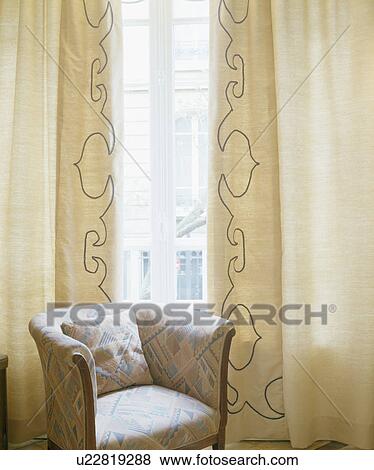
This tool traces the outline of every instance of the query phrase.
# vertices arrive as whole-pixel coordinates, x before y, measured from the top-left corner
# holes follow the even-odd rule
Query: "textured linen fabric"
[[[217,409],[219,405],[220,378],[224,340],[233,327],[231,323],[214,316],[215,324],[208,326],[190,324],[186,326],[175,326],[167,324],[167,317],[163,317],[161,321],[154,325],[147,323],[155,317],[152,311],[141,310],[137,315],[139,331],[144,353],[155,384],[174,389],[191,396]]]
[[[140,449],[176,449],[209,437],[218,432],[219,414],[216,410],[191,397],[179,392],[155,385],[130,388],[119,392],[115,392],[98,398],[98,409],[96,419],[96,428],[98,449],[119,449],[123,450]]]
[[[269,439],[290,437],[293,447],[306,447],[318,439],[341,441],[357,447],[374,448],[374,315],[374,158],[373,120],[374,110],[374,3],[370,0],[242,0],[212,0],[211,5],[211,129],[208,231],[209,300],[222,306],[222,313],[234,321],[237,310],[251,319],[247,326],[237,326],[230,360],[227,438],[232,441],[245,438]],[[277,314],[272,325],[255,315],[263,313],[253,304],[302,305],[299,309],[288,313],[289,318],[302,324],[280,324]],[[320,316],[305,322],[305,303],[316,313],[325,305],[327,325],[322,324]],[[240,307],[228,310],[227,304]]]
[[[24,442],[45,432],[44,396],[41,369],[36,349],[27,330],[28,322],[36,312],[45,311],[47,301],[100,302],[119,299],[122,293],[121,231],[120,226],[122,215],[122,154],[119,143],[122,137],[123,88],[122,84],[122,28],[120,0],[74,1],[50,0],[0,0],[0,111],[2,118],[0,129],[0,259],[0,351],[9,355],[8,390],[9,440],[13,443]]]
[[[303,448],[319,438],[338,441],[362,448],[374,448],[374,314],[374,142],[373,133],[374,111],[374,2],[368,0],[299,2],[276,2],[273,10],[275,55],[277,59],[277,75],[278,101],[281,106],[319,60],[334,46],[278,119],[282,218],[283,259],[282,263],[283,303],[309,303],[313,311],[321,311],[321,305],[326,304],[328,325],[321,324],[320,318],[312,318],[309,326],[304,320],[304,309],[292,314],[292,318],[303,321],[300,326],[283,325],[284,392],[285,406],[292,445]]]
[[[270,304],[277,308],[282,304],[281,263],[281,241],[277,129],[275,124],[267,127],[276,114],[277,109],[275,85],[271,1],[232,1],[212,0],[210,4],[211,29],[210,66],[210,141],[208,221],[208,301],[216,304],[216,311],[235,323],[236,332],[230,353],[228,385],[228,424],[226,434],[228,441],[234,442],[245,438],[264,439],[287,439],[288,435],[285,421],[282,391],[282,367],[281,326],[278,318],[274,316],[271,324],[264,320],[256,321],[252,305]],[[268,312],[265,307],[256,313],[264,315]],[[257,143],[251,147],[250,140]]]
[[[137,326],[130,322],[117,326],[113,326],[113,318],[108,317],[101,324],[90,326],[85,326],[76,324],[69,322],[62,322],[61,327],[63,333],[79,341],[87,346],[90,350],[93,356],[95,362],[98,394],[102,394],[135,385],[144,385],[153,383],[142,349]]]

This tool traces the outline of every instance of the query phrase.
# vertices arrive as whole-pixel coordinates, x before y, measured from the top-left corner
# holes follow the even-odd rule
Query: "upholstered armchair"
[[[150,385],[135,386],[98,396],[94,360],[90,350],[82,343],[63,334],[60,327],[62,319],[56,320],[54,326],[47,326],[47,314],[39,314],[31,320],[29,328],[38,348],[44,376],[46,400],[48,445],[50,449],[200,449],[211,445],[215,449],[223,449],[225,444],[225,430],[227,419],[227,375],[230,344],[235,331],[231,323],[217,317],[213,326],[168,326],[165,318],[155,326],[145,325],[147,313],[138,327],[143,350],[154,384]]]

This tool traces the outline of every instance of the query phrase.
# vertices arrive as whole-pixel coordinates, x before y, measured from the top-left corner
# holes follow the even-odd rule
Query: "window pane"
[[[174,26],[174,46],[175,64],[176,78],[180,83],[181,81],[190,86],[195,82],[201,84],[202,79],[207,85],[208,75],[209,41],[209,29],[207,24],[183,24]]]
[[[151,273],[150,268],[150,250],[145,250],[133,249],[125,251],[124,258],[124,298],[132,300],[146,300],[150,299],[150,277]]]
[[[124,40],[124,74],[125,86],[133,85],[133,87],[137,85],[136,89],[143,89],[149,81],[149,26],[128,26],[124,28],[123,42]]]
[[[191,120],[189,116],[185,115],[181,115],[181,116],[177,118],[175,124],[175,128],[176,132],[185,133],[190,133],[192,129],[191,124]]]
[[[144,174],[150,175],[150,107],[149,84],[149,62],[148,58],[149,52],[148,38],[149,30],[148,26],[125,26],[124,31],[124,47],[125,61],[124,76],[125,82],[124,145],[131,155],[126,154],[124,162],[125,181],[124,192],[124,232],[126,238],[144,239],[149,237],[150,229],[151,193],[150,181]],[[137,43],[136,49],[132,46]]]
[[[125,20],[142,19],[147,19],[149,15],[149,0],[122,0],[122,6],[123,16]]]
[[[124,117],[124,134],[123,143],[127,151],[124,155],[124,226],[125,246],[129,248],[124,254],[124,298],[135,301],[150,299],[150,250],[139,246],[149,246],[150,230],[151,192],[150,182],[146,175],[150,175],[150,107],[149,84],[149,26],[134,24],[127,24],[124,28],[124,80],[125,84],[124,97],[125,104]],[[146,15],[147,2],[141,2],[145,4],[123,5],[126,18],[139,18]]]
[[[175,18],[198,17],[208,17],[209,11],[209,0],[173,0],[174,16]]]
[[[203,297],[202,258],[202,251],[198,250],[189,251],[185,250],[183,251],[177,251],[176,256],[177,286],[177,300],[201,300]]]
[[[187,157],[190,161],[192,154],[192,137],[191,133],[186,134],[188,135],[177,135],[176,138],[176,150],[178,157],[182,158]]]
[[[183,24],[174,26],[175,83],[175,148],[176,170],[176,233],[179,238],[204,237],[206,230],[207,183],[208,117],[208,59],[209,32],[207,24]],[[193,2],[177,2],[180,6],[185,3],[193,9]]]

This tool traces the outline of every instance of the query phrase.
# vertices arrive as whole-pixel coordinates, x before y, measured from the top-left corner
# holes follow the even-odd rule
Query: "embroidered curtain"
[[[0,131],[1,156],[0,213],[0,247],[1,253],[0,276],[0,352],[9,354],[8,385],[10,442],[22,442],[45,432],[44,411],[44,393],[39,360],[28,330],[28,320],[39,311],[45,311],[47,301],[77,302],[114,300],[121,297],[120,219],[121,205],[121,120],[123,94],[122,77],[122,41],[121,4],[120,0],[78,1],[73,2],[38,0],[22,1],[4,0],[0,2],[0,109],[2,120]]]
[[[371,364],[374,353],[374,224],[373,207],[374,141],[371,130],[374,112],[374,28],[374,3],[368,0],[263,0],[211,0],[211,129],[208,263],[209,267],[209,300],[216,303],[224,316],[232,318],[238,324],[230,361],[228,396],[229,421],[227,435],[229,440],[248,439],[290,439],[295,447],[305,447],[319,439],[337,440],[361,447],[374,447],[374,369]],[[280,321],[279,309],[284,305],[293,307],[282,312],[288,321]]]

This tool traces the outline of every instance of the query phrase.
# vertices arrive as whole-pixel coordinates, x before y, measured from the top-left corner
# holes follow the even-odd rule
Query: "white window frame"
[[[151,231],[149,239],[136,240],[126,238],[125,249],[150,250],[151,265],[151,301],[163,303],[176,301],[177,291],[176,256],[177,251],[188,250],[202,250],[203,290],[203,300],[206,300],[207,289],[206,268],[206,236],[199,238],[176,238],[176,194],[174,128],[174,106],[173,31],[174,25],[183,24],[208,24],[208,18],[173,18],[172,0],[149,1],[149,19],[143,20],[124,20],[124,26],[149,26],[149,38],[150,46],[149,50],[150,70],[149,82],[150,104],[150,131],[151,187]],[[135,268],[136,260],[132,259],[129,264],[133,270],[134,278],[128,286],[132,297],[137,297],[139,293],[135,283],[140,281],[139,266]],[[189,299],[180,301],[185,303]]]

